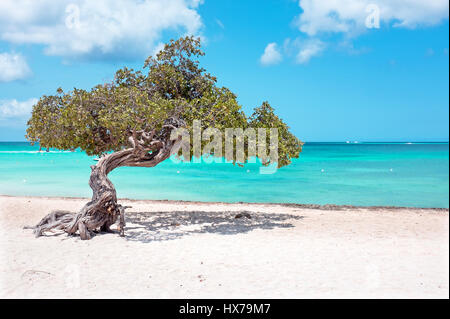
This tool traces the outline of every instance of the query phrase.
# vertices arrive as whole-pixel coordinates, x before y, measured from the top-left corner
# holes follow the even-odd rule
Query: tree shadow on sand
[[[298,220],[304,217],[288,214],[273,214],[243,211],[225,211],[217,212],[195,211],[172,211],[170,212],[155,212],[147,213],[127,212],[126,219],[125,235],[128,240],[146,242],[178,239],[187,235],[202,233],[211,233],[223,235],[230,235],[249,232],[256,229],[290,228],[295,226],[288,220]]]

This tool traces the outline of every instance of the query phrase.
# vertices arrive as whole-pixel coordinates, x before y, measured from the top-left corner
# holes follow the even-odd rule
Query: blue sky
[[[143,0],[91,1],[82,0],[62,1],[38,0],[27,6],[25,0],[2,0],[0,4],[0,141],[24,140],[26,122],[33,104],[43,94],[53,94],[58,87],[68,90],[75,87],[88,89],[96,84],[113,79],[114,71],[123,66],[140,68],[146,56],[155,52],[165,41],[188,33],[202,36],[206,55],[200,62],[210,72],[218,77],[220,85],[227,86],[238,95],[238,99],[247,113],[267,99],[290,126],[295,135],[306,141],[448,141],[449,124],[449,41],[448,0],[419,1],[415,0],[354,0],[336,1],[326,0],[228,1],[198,0]]]

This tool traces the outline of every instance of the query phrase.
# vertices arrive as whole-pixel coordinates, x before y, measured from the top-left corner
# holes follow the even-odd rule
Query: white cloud
[[[282,56],[277,47],[277,43],[269,43],[266,47],[263,54],[260,59],[260,62],[264,65],[269,65],[278,63],[282,60]]]
[[[365,29],[365,21],[370,12],[366,12],[370,5],[376,5],[379,10],[379,16],[381,21],[387,24],[391,24],[395,27],[401,27],[414,28],[420,26],[430,26],[438,24],[449,17],[449,0],[341,0],[300,0],[299,5],[303,11],[297,19],[297,23],[300,31],[309,35],[314,36],[323,32],[357,34]]]
[[[38,102],[38,99],[34,98],[29,99],[24,101],[19,101],[15,99],[7,100],[0,100],[0,121],[9,120],[14,120],[20,118],[24,118],[29,117],[32,109],[32,106]]]
[[[317,39],[312,39],[308,40],[304,41],[306,42],[300,44],[300,49],[296,57],[296,59],[297,63],[304,64],[308,62],[311,58],[320,54],[325,48],[325,44],[321,41]]]
[[[160,42],[156,45],[155,45],[153,50],[151,54],[153,57],[157,57],[156,56],[160,51],[164,49],[165,45],[164,43]]]
[[[133,57],[150,54],[154,49],[164,31],[170,30],[187,34],[197,34],[202,26],[201,18],[196,9],[204,1],[198,0],[63,0],[58,1],[48,0],[35,1],[31,0],[1,0],[0,5],[0,39],[15,43],[28,43],[44,45],[46,54],[52,55],[87,58],[124,56]]]
[[[18,54],[10,53],[0,53],[0,82],[7,82],[26,78],[31,72],[29,67],[25,59],[22,55]]]
[[[303,12],[295,19],[295,23],[302,33],[303,45],[295,44],[298,49],[297,63],[307,63],[312,57],[320,54],[325,49],[325,43],[319,40],[332,33],[342,35],[339,39],[330,40],[326,46],[341,49],[346,48],[350,54],[357,54],[368,51],[368,48],[357,49],[353,47],[352,39],[372,28],[384,28],[388,26],[410,28],[423,27],[436,25],[449,18],[449,0],[443,0],[318,0],[299,0],[299,5]]]

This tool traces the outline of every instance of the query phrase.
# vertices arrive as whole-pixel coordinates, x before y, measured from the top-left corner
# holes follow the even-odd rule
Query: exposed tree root
[[[117,204],[114,212],[106,214],[98,212],[91,214],[86,213],[87,210],[85,208],[78,213],[63,211],[54,211],[42,219],[37,225],[33,227],[33,232],[36,237],[42,236],[45,231],[62,230],[71,235],[78,233],[82,240],[91,239],[95,232],[112,232],[110,226],[112,225],[119,219],[118,227],[120,236],[124,236],[124,230],[125,224],[124,211],[126,207]]]

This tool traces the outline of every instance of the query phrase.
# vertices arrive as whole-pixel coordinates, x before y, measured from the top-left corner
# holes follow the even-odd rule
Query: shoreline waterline
[[[361,209],[373,211],[384,210],[399,210],[430,211],[450,212],[449,208],[433,207],[391,206],[359,206],[355,205],[317,204],[289,203],[265,202],[231,202],[209,201],[170,200],[168,199],[142,199],[122,198],[118,198],[118,202],[123,201],[140,203],[153,204],[163,203],[172,204],[206,205],[223,205],[227,206],[240,205],[265,206],[279,206],[292,208],[311,209],[330,211],[339,210],[346,210]],[[20,196],[0,194],[0,198],[10,198],[37,199],[60,200],[84,200],[88,201],[92,199],[85,197],[61,196]]]

